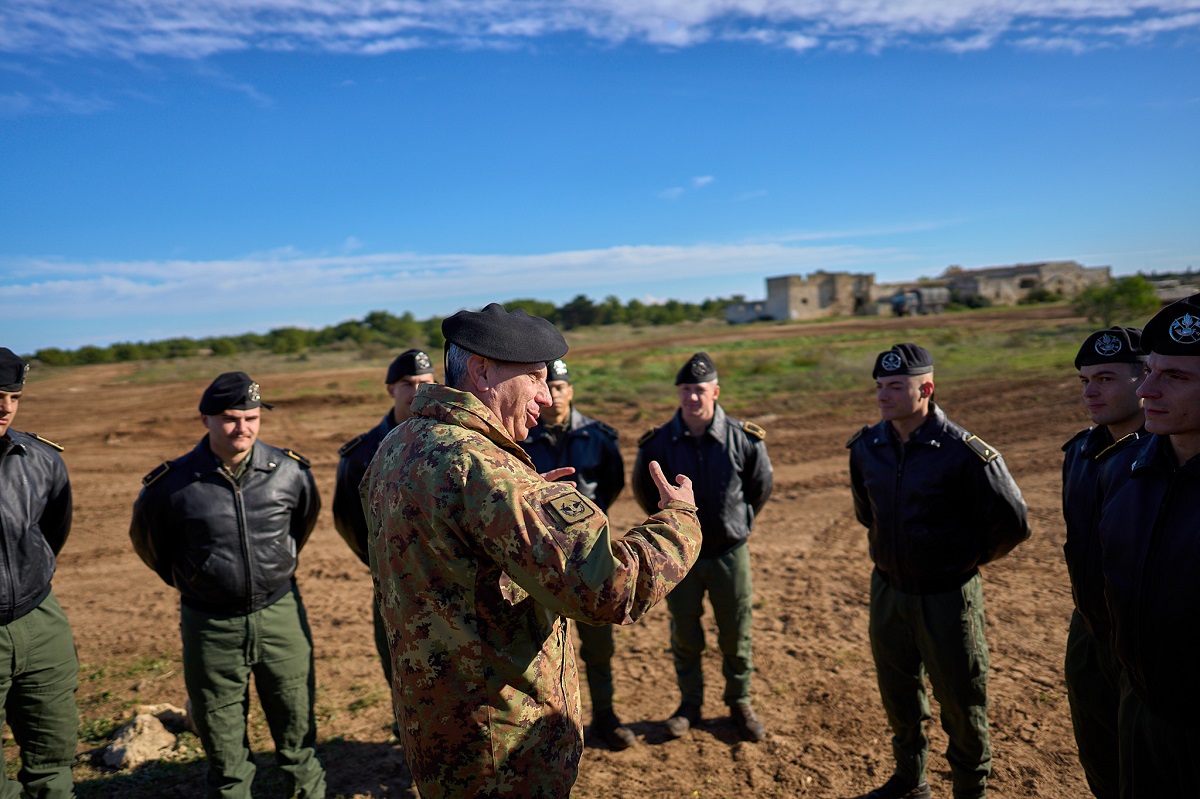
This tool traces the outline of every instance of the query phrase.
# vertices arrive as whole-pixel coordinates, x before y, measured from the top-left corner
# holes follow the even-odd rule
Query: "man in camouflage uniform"
[[[704,540],[698,564],[666,601],[671,615],[671,647],[682,704],[665,723],[670,736],[680,738],[701,720],[704,691],[701,657],[706,645],[702,623],[704,593],[708,594],[717,625],[725,687],[723,698],[743,739],[756,742],[763,739],[766,729],[751,705],[752,647],[752,579],[748,538],[773,489],[773,473],[765,442],[766,432],[757,425],[728,417],[717,401],[720,389],[716,366],[705,352],[694,354],[675,376],[680,408],[670,421],[642,436],[633,472],[633,489],[638,501],[648,512],[654,505],[653,486],[647,466],[652,461],[660,462],[667,473],[683,472],[693,477]]]
[[[574,388],[570,380],[570,372],[564,361],[557,359],[548,364],[548,386],[552,403],[543,410],[539,422],[521,444],[540,473],[565,466],[575,468],[571,478],[580,492],[606,513],[623,488],[625,482],[624,467],[618,444],[618,433],[612,427],[583,415],[573,405]],[[592,703],[592,731],[602,737],[611,748],[621,751],[637,742],[632,730],[623,725],[613,709],[613,680],[611,662],[614,652],[614,639],[612,625],[577,624],[576,628],[580,638],[580,654],[586,666],[585,671]]]
[[[1105,600],[1098,529],[1097,480],[1103,462],[1138,441],[1144,418],[1137,390],[1143,378],[1144,356],[1140,349],[1141,329],[1115,327],[1092,333],[1082,345],[1075,360],[1082,387],[1082,397],[1094,427],[1080,432],[1063,446],[1063,512],[1066,525],[1065,555],[1075,602],[1067,642],[1064,673],[1079,757],[1090,789],[1097,799],[1116,799],[1119,795],[1118,743],[1119,667],[1111,646],[1111,624]]]
[[[166,583],[180,591],[184,677],[201,741],[208,759],[207,799],[249,799],[256,770],[248,744],[247,715],[251,674],[272,735],[287,795],[296,799],[323,799],[326,791],[324,771],[316,756],[315,685],[311,634],[295,577],[299,554],[315,525],[321,502],[306,458],[290,450],[280,450],[258,441],[262,403],[258,385],[242,372],[220,374],[205,391],[199,404],[200,420],[208,432],[192,451],[147,473],[134,507],[130,535],[136,552]]]
[[[941,705],[942,725],[949,739],[947,758],[951,768],[954,799],[982,799],[991,765],[986,688],[989,664],[979,566],[1000,558],[1029,536],[1026,504],[998,452],[948,419],[934,400],[933,359],[927,349],[904,342],[878,354],[873,372],[881,421],[856,433],[849,441],[851,483],[856,517],[868,530],[869,551],[875,566],[871,579],[869,633],[881,697],[891,730],[895,772],[885,784],[858,799],[931,799],[931,790],[925,779],[928,743],[924,727],[931,715],[925,687],[926,673]]]
[[[70,532],[72,517],[72,493],[66,469],[59,453],[62,447],[36,435],[11,429],[24,388],[28,365],[10,350],[0,346],[0,548],[4,554],[0,570],[0,723],[7,721],[20,752],[21,765],[13,782],[0,768],[0,798],[14,799],[18,796],[42,799],[68,799],[74,796],[71,769],[76,750],[79,720],[75,697],[78,684],[78,664],[71,628],[51,586],[57,558]]]
[[[1120,799],[1154,799],[1197,795],[1196,763],[1200,761],[1200,734],[1195,723],[1200,714],[1200,695],[1196,690],[1196,665],[1200,660],[1200,595],[1195,586],[1200,569],[1200,524],[1196,521],[1200,500],[1200,293],[1165,307],[1146,324],[1140,344],[1146,353],[1146,373],[1137,393],[1143,402],[1146,436],[1112,457],[1102,466],[1097,492],[1101,506],[1099,527],[1105,588],[1115,654],[1122,667],[1122,691],[1118,715]]]
[[[446,385],[420,386],[413,404],[414,416],[386,440],[362,483],[377,594],[392,646],[401,740],[421,797],[566,797],[575,781],[582,748],[582,725],[577,673],[567,618],[593,623],[630,623],[642,616],[683,578],[699,551],[699,527],[689,481],[681,476],[675,487],[657,470],[662,507],[641,525],[615,540],[605,515],[570,482],[549,482],[538,474],[520,444],[549,402],[545,363],[565,355],[568,345],[549,321],[491,304],[481,312],[459,312],[442,322],[446,341]]]
[[[410,349],[393,359],[386,373],[385,388],[394,403],[378,425],[350,440],[339,449],[340,458],[332,507],[335,527],[355,555],[365,564],[369,565],[366,524],[359,492],[359,485],[380,444],[392,429],[411,416],[411,404],[419,385],[434,382],[432,363],[428,355],[419,349]],[[392,667],[385,627],[377,604],[371,600],[376,646],[388,686],[392,685]]]

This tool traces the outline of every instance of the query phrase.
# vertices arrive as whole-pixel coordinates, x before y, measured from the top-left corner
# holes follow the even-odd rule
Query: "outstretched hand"
[[[559,467],[540,474],[542,478],[548,481],[555,481],[561,478],[574,474],[576,470],[574,467]]]
[[[659,508],[664,508],[669,501],[680,501],[690,504],[695,504],[692,482],[686,475],[681,474],[676,476],[676,485],[672,485],[667,479],[658,461],[651,461],[649,465],[649,472],[659,492],[660,497]]]

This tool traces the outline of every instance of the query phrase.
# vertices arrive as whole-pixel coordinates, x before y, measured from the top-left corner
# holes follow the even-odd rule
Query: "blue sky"
[[[5,307],[0,344],[18,350],[328,325],[378,309],[428,316],[523,296],[563,302],[578,294],[652,300],[763,294],[765,276],[825,269],[875,272],[880,282],[936,275],[949,265],[978,266],[1068,257],[1124,273],[1200,266],[1200,1],[1027,0],[483,0],[468,3],[407,0],[12,0],[0,5],[0,285]]]

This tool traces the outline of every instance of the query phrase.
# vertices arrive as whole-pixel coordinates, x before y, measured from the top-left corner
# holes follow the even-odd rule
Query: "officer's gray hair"
[[[448,387],[461,390],[466,390],[467,362],[472,353],[456,344],[448,343],[445,359],[445,382]]]

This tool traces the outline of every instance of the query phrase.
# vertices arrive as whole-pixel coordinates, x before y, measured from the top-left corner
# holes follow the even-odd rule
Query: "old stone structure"
[[[948,267],[939,279],[958,298],[982,297],[997,305],[1014,305],[1039,289],[1070,298],[1092,285],[1104,285],[1111,281],[1111,266],[1087,267],[1075,261],[1049,261],[973,269],[964,269],[958,266]]]
[[[767,278],[767,300],[738,300],[726,308],[726,318],[731,324],[760,320],[801,320],[835,316],[842,316],[875,312],[874,297],[874,275],[843,272],[826,272],[822,270],[805,276],[787,275]]]

